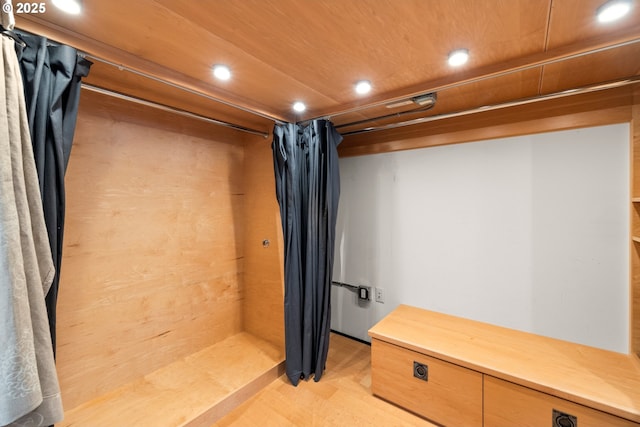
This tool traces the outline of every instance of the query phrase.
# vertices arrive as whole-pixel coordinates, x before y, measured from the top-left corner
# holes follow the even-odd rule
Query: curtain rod
[[[640,81],[640,76],[636,76],[631,78],[612,82],[563,91],[545,95],[497,104],[486,106],[455,112],[425,117],[418,118],[401,122],[393,123],[356,130],[348,132],[342,132],[341,135],[345,136],[397,128],[439,120],[457,117],[472,114],[528,104],[548,100],[614,88],[639,83]]]
[[[86,58],[100,62],[117,68],[155,81],[204,98],[263,118],[270,120],[278,124],[285,124],[285,122],[265,113],[251,109],[247,107],[241,106],[233,103],[207,94],[169,81],[141,71],[129,67],[122,64],[116,63],[100,57],[84,52],[79,53]]]
[[[164,111],[199,120],[240,131],[268,138],[270,134],[257,130],[221,120],[214,119],[187,111],[157,103],[105,89],[82,82],[81,87],[84,89],[116,98],[143,105]]]
[[[278,124],[285,124],[287,123],[268,114],[245,107],[213,96],[169,81],[141,71],[132,68],[125,65],[116,63],[92,54],[78,50],[78,54],[83,57],[95,61],[103,63],[140,76],[204,98],[266,119]],[[223,125],[227,124],[237,126],[237,130],[242,130],[242,126],[237,125],[213,119],[210,119],[212,123]],[[38,34],[18,28],[15,28],[19,31],[36,36],[40,36]],[[63,44],[47,37],[47,42],[53,44],[60,45]],[[260,135],[265,135],[265,132],[244,128]],[[194,117],[206,118],[206,117],[193,114]],[[183,111],[183,113],[188,113],[187,111],[175,109],[177,111]],[[162,106],[164,108],[170,108],[172,107]],[[121,94],[118,95],[126,96]]]

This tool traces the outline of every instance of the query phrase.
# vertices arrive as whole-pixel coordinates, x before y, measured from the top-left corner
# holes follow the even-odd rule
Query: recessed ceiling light
[[[230,69],[227,66],[218,64],[220,65],[215,65],[213,68],[213,72],[214,76],[220,80],[221,80],[225,81],[230,79],[231,75]]]
[[[304,103],[299,101],[298,101],[294,103],[293,106],[294,111],[301,113],[302,112],[306,110],[306,107]]]
[[[613,0],[604,4],[598,8],[596,14],[599,22],[604,23],[611,22],[621,18],[625,15],[630,11],[631,7],[632,0]]]
[[[459,66],[464,64],[467,62],[469,55],[469,51],[466,49],[459,49],[451,52],[448,57],[448,62],[450,66]]]
[[[356,83],[355,88],[356,93],[363,95],[369,93],[372,87],[370,82],[365,80],[363,80]]]
[[[67,13],[77,15],[81,13],[82,7],[80,0],[52,0],[52,3],[61,10]]]

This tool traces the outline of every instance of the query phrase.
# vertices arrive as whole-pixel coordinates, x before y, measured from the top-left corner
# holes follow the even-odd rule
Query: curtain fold
[[[28,125],[22,82],[13,40],[0,36],[2,44],[2,74],[0,116],[0,426],[46,426],[62,420],[63,412],[50,335],[44,296],[50,288],[55,273],[44,220],[41,198]]]
[[[87,76],[92,63],[78,55],[76,49],[63,45],[50,45],[45,37],[17,32],[25,43],[25,48],[17,48],[25,94],[28,119],[44,212],[50,247],[56,271],[52,285],[46,296],[46,302],[54,354],[56,347],[56,309],[62,258],[65,208],[65,194],[64,177],[68,163],[75,129],[81,88],[81,78]]]
[[[335,228],[340,189],[337,147],[343,138],[328,120],[316,120],[303,127],[296,124],[275,125],[272,145],[277,198],[279,203],[285,245],[284,249],[285,299],[284,303],[286,368],[287,376],[293,385],[297,385],[300,379],[307,380],[313,375],[315,381],[319,381],[324,371],[329,344],[330,322],[330,297],[335,237]]]

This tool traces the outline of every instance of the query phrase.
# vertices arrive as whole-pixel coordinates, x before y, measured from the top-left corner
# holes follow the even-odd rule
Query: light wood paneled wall
[[[58,310],[58,344],[57,365],[66,410],[70,409],[242,330],[242,301],[244,190],[242,135],[178,118],[137,106],[119,105],[104,96],[83,92],[74,144],[66,177],[67,207],[64,249]]]
[[[284,349],[284,287],[282,230],[278,204],[275,191],[275,183],[271,145],[271,140],[258,137],[249,137],[245,143],[245,238],[244,293],[243,316],[245,330],[272,343],[280,348]],[[270,241],[267,247],[262,243],[266,240]]]
[[[631,134],[631,187],[632,195],[631,222],[632,237],[630,253],[631,258],[630,291],[630,317],[631,351],[640,357],[640,88],[637,84],[634,93],[634,103],[632,107]]]

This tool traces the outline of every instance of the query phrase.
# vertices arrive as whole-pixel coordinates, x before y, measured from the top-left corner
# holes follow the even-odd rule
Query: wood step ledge
[[[173,426],[178,427],[197,427],[210,425],[241,404],[284,373],[284,353],[273,345],[245,332],[233,336],[153,372],[138,380],[65,412],[65,419],[56,426],[63,427],[108,427],[130,425],[141,427]]]

